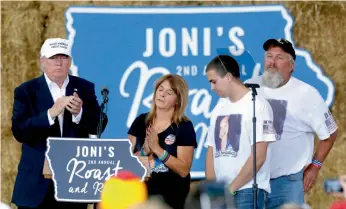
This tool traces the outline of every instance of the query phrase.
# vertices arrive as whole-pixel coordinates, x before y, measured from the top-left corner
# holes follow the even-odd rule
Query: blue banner
[[[228,48],[232,56],[241,56],[245,49],[250,52],[255,61],[255,65],[241,65],[242,81],[258,75],[263,71],[264,52],[262,45],[268,38],[284,38],[294,43],[292,36],[293,19],[284,6],[280,5],[257,5],[253,6],[195,7],[70,7],[66,12],[66,25],[68,37],[73,43],[72,54],[74,62],[71,69],[72,73],[95,83],[98,96],[101,101],[100,89],[105,85],[110,89],[108,109],[109,123],[103,135],[106,138],[122,138],[127,137],[127,132],[134,119],[141,113],[149,111],[152,100],[154,81],[161,76],[168,73],[178,74],[184,77],[189,85],[189,104],[185,114],[193,121],[198,139],[198,147],[195,151],[194,159],[191,173],[193,178],[203,178],[204,174],[206,150],[204,146],[208,128],[210,115],[218,100],[218,96],[211,90],[204,71],[206,65],[217,53],[217,48]],[[296,48],[296,68],[294,76],[316,87],[329,106],[333,103],[335,89],[332,82],[313,61],[311,56],[307,51]]]

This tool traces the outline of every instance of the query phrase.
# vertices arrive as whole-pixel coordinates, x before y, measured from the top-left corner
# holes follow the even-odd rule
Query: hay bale
[[[11,116],[13,100],[13,91],[16,86],[25,81],[38,75],[40,71],[37,67],[37,56],[39,52],[41,36],[42,31],[41,26],[40,13],[34,9],[29,8],[37,5],[23,1],[23,4],[1,4],[6,7],[2,11],[3,18],[2,31],[2,68],[1,74],[2,82],[2,103],[1,120],[3,121],[2,126],[1,157],[2,161],[1,166],[1,173],[2,185],[1,189],[2,201],[8,203],[12,195],[13,185],[17,171],[17,167],[21,151],[19,143],[13,138],[11,130]],[[22,12],[24,8],[26,12]]]
[[[21,4],[11,3],[7,3],[2,2],[1,7],[2,12],[10,10],[13,11],[24,11],[28,9],[33,8],[39,5],[38,2],[26,1],[24,2],[19,3]]]
[[[68,7],[74,5],[126,6],[157,5],[173,6],[178,5],[214,5],[279,4],[275,1],[260,2],[254,1],[250,2],[238,1],[218,1],[200,2],[188,1],[174,2],[168,1],[132,2],[126,1],[122,2],[102,1],[50,2],[35,2],[24,1],[20,2],[1,2],[2,18],[2,40],[1,44],[2,54],[2,69],[1,73],[2,81],[1,119],[2,123],[1,142],[2,173],[1,178],[2,182],[1,193],[3,202],[9,203],[12,195],[14,179],[17,172],[17,167],[20,154],[20,145],[13,137],[11,131],[11,120],[14,88],[23,82],[36,77],[40,74],[38,58],[41,45],[46,38],[53,37],[66,37],[65,20],[65,12]],[[336,86],[335,102],[332,111],[339,126],[339,135],[333,149],[326,160],[319,176],[318,181],[312,191],[307,194],[307,202],[315,209],[325,209],[336,199],[326,195],[322,187],[324,179],[346,173],[345,161],[346,157],[345,147],[346,143],[346,106],[346,87],[344,83],[346,79],[346,55],[344,51],[346,44],[346,28],[346,4],[342,2],[282,2],[294,17],[293,38],[297,47],[308,50],[318,65],[324,69],[326,74],[332,78]]]

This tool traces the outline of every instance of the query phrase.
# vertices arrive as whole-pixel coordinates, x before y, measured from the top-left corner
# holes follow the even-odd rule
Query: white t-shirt
[[[311,163],[314,145],[314,131],[318,136],[322,140],[329,138],[331,134],[336,131],[337,126],[325,102],[316,89],[308,84],[293,77],[282,87],[274,89],[262,86],[262,76],[246,80],[245,83],[258,83],[261,87],[257,90],[258,94],[266,98],[271,105],[274,115],[274,125],[277,135],[277,141],[270,146],[272,157],[270,162],[271,174],[271,178],[275,178],[296,173],[300,171],[307,165]]]
[[[228,99],[221,99],[216,106],[211,117],[207,141],[206,145],[213,147],[214,152],[214,169],[217,181],[222,181],[231,184],[231,183],[239,173],[241,169],[250,156],[253,143],[253,124],[252,120],[253,116],[253,108],[252,93],[251,91],[238,101],[233,103]],[[256,142],[267,141],[275,141],[275,131],[273,125],[273,113],[269,103],[263,98],[256,96]],[[270,174],[269,162],[266,160],[260,169],[257,174],[257,183],[259,188],[264,190],[270,193],[270,187],[269,182],[270,178],[269,174]],[[252,180],[238,190],[252,188],[253,180]],[[270,154],[267,151],[267,158],[268,160]]]
[[[0,209],[9,209],[11,208],[7,205],[1,202],[0,203]]]

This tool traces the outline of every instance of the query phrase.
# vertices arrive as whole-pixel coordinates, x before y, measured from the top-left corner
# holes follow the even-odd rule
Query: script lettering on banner
[[[210,86],[205,75],[205,68],[209,61],[217,55],[217,49],[226,48],[232,56],[245,61],[240,63],[241,79],[244,81],[263,72],[264,51],[262,45],[268,38],[285,38],[293,43],[292,36],[293,19],[286,8],[282,5],[253,5],[248,6],[198,7],[69,7],[66,12],[66,25],[68,33],[68,39],[73,42],[72,53],[74,60],[71,70],[73,74],[90,80],[96,84],[96,92],[106,85],[110,90],[110,96],[108,116],[110,120],[104,133],[104,137],[113,137],[122,138],[127,136],[127,131],[136,117],[140,114],[149,111],[152,103],[154,81],[163,75],[170,73],[181,75],[189,83],[189,99],[186,114],[193,122],[197,134],[198,146],[195,152],[191,172],[192,178],[204,178],[206,150],[205,145],[211,113],[220,99],[216,93],[211,91]],[[321,69],[316,65],[308,52],[301,49],[296,49],[297,58],[294,76],[316,87],[328,105],[332,105],[335,89],[330,79],[323,74]],[[255,61],[248,63],[244,49],[250,53]],[[262,24],[267,22],[271,24]]]

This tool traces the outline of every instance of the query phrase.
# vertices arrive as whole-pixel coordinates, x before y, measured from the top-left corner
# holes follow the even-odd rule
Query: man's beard
[[[277,71],[273,72],[271,72],[267,69],[266,69],[263,74],[262,81],[264,86],[268,87],[269,88],[278,88],[284,81],[284,79],[282,73]]]

